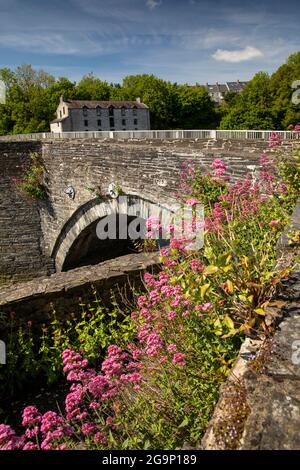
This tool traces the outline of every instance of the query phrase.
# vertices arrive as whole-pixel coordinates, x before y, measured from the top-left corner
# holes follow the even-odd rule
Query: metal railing
[[[272,133],[279,134],[282,140],[300,140],[300,133],[296,133],[291,131],[250,130],[135,130],[129,131],[96,131],[74,132],[68,132],[56,133],[50,132],[27,134],[21,134],[0,136],[0,140],[11,141],[23,141],[42,140],[46,139],[50,140],[67,139],[99,139],[140,140],[147,140],[158,139],[165,140],[188,139],[194,139],[205,140],[210,139],[217,140],[221,139],[232,140],[268,140]]]

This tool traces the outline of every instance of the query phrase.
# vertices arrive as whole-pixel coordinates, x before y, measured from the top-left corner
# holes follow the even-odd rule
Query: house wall
[[[101,130],[105,131],[110,130],[146,130],[150,129],[150,123],[149,110],[136,108],[136,116],[133,109],[125,109],[125,115],[122,115],[122,109],[114,109],[114,116],[109,116],[109,109],[105,109],[101,108],[101,115],[97,115],[97,109],[87,109],[87,116],[84,116],[83,109],[69,109],[69,118],[62,121],[62,131],[97,131]],[[110,127],[110,117],[114,117],[114,127]],[[84,125],[86,120],[88,122],[88,126]],[[54,125],[54,132],[57,132]],[[123,124],[122,120],[125,120],[125,124]],[[135,124],[135,119],[137,120],[137,124]],[[97,124],[99,120],[101,123]]]

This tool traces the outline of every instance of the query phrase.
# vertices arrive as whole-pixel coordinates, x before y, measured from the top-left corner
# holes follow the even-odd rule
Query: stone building
[[[103,131],[126,130],[150,130],[150,117],[148,107],[137,98],[136,101],[96,101],[74,100],[67,100],[62,95],[56,112],[57,117],[50,125],[51,132],[57,133],[73,131],[77,132],[88,131]]]
[[[217,82],[214,84],[210,84],[206,83],[205,87],[214,102],[218,105],[220,105],[224,99],[225,95],[229,92],[232,92],[239,93],[244,89],[248,82],[242,81],[237,80],[236,82],[227,82],[224,84],[220,84]]]

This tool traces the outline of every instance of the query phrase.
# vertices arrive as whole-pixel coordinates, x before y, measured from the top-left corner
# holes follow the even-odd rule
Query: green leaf
[[[200,290],[201,298],[204,299],[205,295],[210,287],[210,283],[209,283],[202,285],[200,288]]]
[[[235,329],[233,320],[227,315],[224,318],[224,322],[226,325],[230,330],[234,330]]]
[[[181,424],[177,427],[180,428],[182,428],[187,426],[189,425],[189,421],[188,417],[185,417]]]
[[[217,266],[213,265],[211,265],[207,266],[204,270],[203,273],[209,275],[209,274],[213,274],[217,272],[219,268]]]

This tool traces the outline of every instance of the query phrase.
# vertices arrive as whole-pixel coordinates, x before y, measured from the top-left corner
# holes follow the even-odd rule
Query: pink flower
[[[153,357],[156,356],[163,347],[163,341],[159,334],[155,333],[151,333],[148,337],[146,341],[146,352],[148,355]]]
[[[214,159],[211,165],[212,169],[221,168],[225,167],[225,164],[223,160],[221,159]]]
[[[269,142],[268,144],[269,148],[273,148],[277,147],[281,144],[282,140],[282,139],[279,133],[275,132],[272,132],[269,138]]]
[[[92,423],[84,423],[81,427],[81,431],[84,436],[87,436],[91,434],[96,431],[97,427]]]
[[[212,162],[211,166],[213,170],[215,175],[218,176],[222,176],[226,171],[226,167],[224,161],[220,159],[216,159]]]
[[[202,263],[201,263],[199,259],[193,259],[191,262],[191,268],[193,272],[197,273],[201,273],[203,271],[204,267]]]
[[[200,201],[194,198],[191,198],[187,200],[187,205],[192,206],[199,204],[201,204]]]
[[[186,356],[185,354],[177,352],[177,353],[174,354],[172,361],[175,365],[178,365],[184,367],[186,364],[185,360]]]
[[[45,434],[56,429],[62,425],[63,423],[63,418],[56,413],[52,411],[48,411],[42,416],[41,425],[41,432]]]
[[[154,287],[155,283],[155,280],[153,275],[147,272],[144,275],[144,281],[146,285],[150,287]]]
[[[170,344],[169,346],[168,344],[167,350],[170,352],[174,353],[177,351],[177,347],[176,344]]]
[[[29,439],[35,438],[38,434],[39,432],[39,428],[38,426],[35,426],[31,429],[26,429],[25,434],[25,436]]]
[[[94,439],[95,443],[99,445],[100,444],[104,444],[106,441],[105,436],[102,432],[98,432],[94,435]]]
[[[38,446],[32,442],[30,441],[26,443],[23,448],[24,451],[34,450],[38,450]]]
[[[214,172],[216,176],[220,176],[224,174],[225,172],[225,168],[216,168],[214,171]]]
[[[32,406],[28,406],[23,410],[22,417],[22,426],[26,427],[30,426],[34,426],[40,423],[41,421],[42,416],[41,414],[36,407]]]
[[[206,303],[202,305],[202,311],[207,311],[211,309],[212,305],[211,303]]]
[[[277,220],[271,220],[269,223],[269,225],[270,227],[275,226],[279,224],[279,221]]]
[[[171,310],[168,314],[168,319],[172,321],[175,317],[176,318],[177,315],[175,311]]]
[[[23,443],[24,442],[22,438],[17,437],[15,432],[9,425],[1,424],[0,425],[0,450],[14,450],[19,449],[22,447]]]

